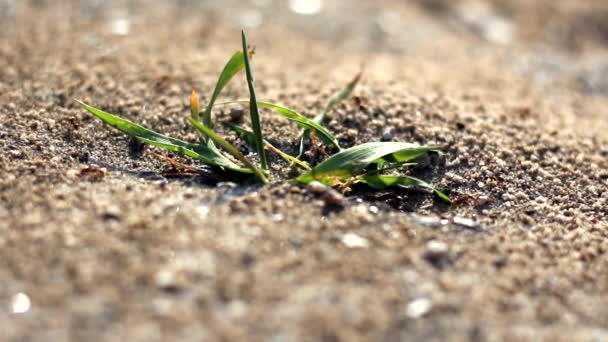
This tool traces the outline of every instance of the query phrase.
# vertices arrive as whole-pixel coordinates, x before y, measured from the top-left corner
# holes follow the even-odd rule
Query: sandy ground
[[[433,1],[355,3],[351,6],[325,3],[320,13],[302,16],[280,1],[238,2],[142,6],[136,0],[103,7],[96,2],[0,2],[0,264],[0,341],[167,341],[263,340],[344,341],[370,340],[579,341],[608,341],[608,77],[608,6],[599,1]],[[406,189],[378,193],[357,189],[347,195],[344,208],[331,207],[326,198],[303,187],[275,182],[264,187],[223,178],[211,171],[198,176],[164,177],[168,165],[153,154],[161,151],[138,144],[78,108],[73,97],[178,137],[196,139],[182,118],[188,111],[188,94],[194,85],[206,99],[226,59],[240,46],[238,28],[247,26],[250,40],[257,48],[254,64],[259,98],[280,102],[311,116],[322,109],[327,98],[365,65],[365,78],[355,95],[333,112],[328,126],[345,146],[382,139],[443,145],[445,151],[412,171],[444,190],[459,202],[449,208],[425,193]],[[297,129],[281,118],[262,113],[268,140],[295,154]],[[230,121],[239,109],[217,110],[218,122]],[[231,98],[246,95],[244,81],[230,87]],[[274,168],[283,168],[281,160],[271,158]]]

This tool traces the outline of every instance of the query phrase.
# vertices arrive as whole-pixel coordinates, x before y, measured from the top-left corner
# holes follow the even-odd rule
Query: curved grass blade
[[[331,98],[323,111],[312,119],[316,122],[320,124],[324,121],[326,115],[334,106],[350,96],[350,95],[360,80],[362,76],[362,70],[356,74],[356,75],[347,85],[347,86],[336,93]]]
[[[391,186],[416,186],[428,189],[434,192],[438,197],[451,204],[451,199],[446,195],[430,184],[420,179],[409,176],[376,175],[367,174],[355,177],[357,181],[368,185],[375,189],[381,190]]]
[[[327,159],[315,167],[309,172],[298,177],[296,180],[302,183],[308,183],[314,180],[330,185],[338,181],[345,181],[363,170],[369,165],[373,163],[385,163],[389,161],[403,163],[432,151],[439,151],[436,147],[400,142],[371,142],[352,147],[336,154]]]
[[[339,150],[341,149],[338,142],[335,138],[326,128],[312,120],[286,107],[274,104],[268,102],[258,101],[258,105],[265,108],[270,109],[274,111],[292,121],[302,127],[311,130],[315,130],[318,138],[322,140],[326,144],[335,146]]]
[[[268,163],[264,147],[263,137],[261,127],[254,84],[253,76],[248,54],[243,54],[247,81],[250,97],[250,114],[253,131],[255,135],[255,141],[262,169],[268,170]],[[242,47],[243,51],[248,51],[248,47],[245,32],[241,30],[242,42]]]
[[[306,163],[282,151],[276,147],[266,140],[264,140],[265,145],[266,149],[278,155],[290,164],[294,164],[299,166],[306,170],[311,170],[310,166]],[[251,145],[255,145],[255,136],[253,132],[246,129],[238,125],[230,124],[229,127],[233,130],[239,135],[244,138],[247,143]]]
[[[88,105],[78,100],[76,100],[82,107],[106,123],[119,130],[131,136],[135,137],[148,144],[163,148],[173,152],[177,152],[202,161],[207,164],[213,165],[239,172],[248,173],[252,173],[253,170],[241,167],[230,160],[203,145],[196,145],[155,132],[130,121]]]
[[[248,50],[243,50],[235,53],[229,60],[224,67],[219,77],[214,90],[203,114],[203,124],[208,127],[212,128],[213,126],[211,115],[211,111],[217,98],[220,94],[225,86],[227,85],[234,75],[235,75],[243,69],[245,65],[244,52]],[[193,115],[194,119],[200,122],[198,115]]]
[[[339,142],[335,138],[326,128],[310,119],[289,108],[279,105],[263,101],[257,101],[258,106],[272,110],[303,128],[316,131],[317,137],[327,144],[334,146],[340,150]],[[215,104],[218,105],[235,104],[237,103],[242,104],[249,103],[249,100],[238,100],[234,101],[230,101]]]
[[[332,96],[323,111],[313,118],[312,120],[318,124],[322,125],[326,115],[332,110],[334,106],[350,96],[350,95],[360,80],[362,76],[362,70],[347,84],[347,86],[336,93]],[[299,152],[298,158],[301,158],[303,156],[305,147],[305,142],[310,139],[310,130],[304,130],[301,134]]]
[[[257,167],[231,144],[212,130],[194,119],[190,117],[186,118],[194,127],[207,136],[216,143],[221,146],[227,151],[244,164],[248,167],[252,169],[254,173],[262,183],[268,183],[268,179],[264,174],[264,172]]]

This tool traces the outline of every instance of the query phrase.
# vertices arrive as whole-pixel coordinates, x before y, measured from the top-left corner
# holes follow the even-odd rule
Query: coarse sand
[[[603,341],[608,340],[608,24],[608,5],[600,1],[355,1],[351,7],[326,2],[322,14],[304,16],[276,1],[227,2],[222,6],[185,1],[178,5],[142,5],[139,1],[126,2],[122,12],[91,2],[0,2],[0,100],[0,341],[293,341],[397,341],[401,340],[438,341]],[[378,139],[442,145],[444,152],[421,161],[411,172],[447,192],[456,201],[451,208],[427,193],[409,189],[374,192],[355,187],[345,196],[343,205],[305,186],[282,183],[278,177],[268,186],[226,177],[205,167],[200,175],[169,176],[170,166],[154,153],[168,153],[133,141],[79,108],[74,98],[182,139],[197,139],[184,120],[192,86],[207,99],[227,58],[240,47],[239,25],[247,27],[250,42],[256,46],[254,68],[258,98],[284,104],[312,117],[321,110],[329,97],[363,67],[364,79],[353,95],[331,113],[327,125],[345,147]],[[296,154],[298,129],[284,119],[263,110],[262,119],[267,139],[286,151]],[[247,117],[238,106],[214,110],[217,125]],[[243,75],[238,75],[225,98],[240,98],[248,94]],[[277,173],[289,176],[281,159],[269,158]],[[191,159],[170,155],[185,164],[203,167]],[[231,141],[238,141],[234,133],[224,132]]]

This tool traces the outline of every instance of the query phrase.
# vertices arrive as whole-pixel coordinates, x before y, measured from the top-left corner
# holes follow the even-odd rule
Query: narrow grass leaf
[[[216,143],[223,148],[248,167],[252,169],[254,173],[262,183],[267,183],[268,180],[263,171],[256,166],[248,159],[235,147],[211,129],[205,126],[199,122],[190,117],[186,119],[197,129],[207,136]]]
[[[347,85],[347,86],[336,93],[332,96],[323,111],[313,118],[312,120],[321,126],[326,116],[333,108],[337,104],[349,97],[352,92],[360,80],[362,76],[362,72],[359,72]],[[302,157],[304,153],[305,145],[306,141],[310,140],[310,130],[306,129],[301,134],[300,141],[300,145],[298,158]]]
[[[451,199],[443,193],[430,184],[420,179],[409,176],[378,175],[371,175],[367,174],[365,175],[361,175],[356,178],[358,182],[364,183],[372,187],[372,188],[381,190],[393,186],[416,186],[428,189],[434,192],[439,197],[446,202],[451,203]]]
[[[253,169],[242,168],[224,156],[219,154],[203,145],[199,145],[193,144],[158,133],[128,120],[93,107],[77,100],[78,103],[86,110],[111,126],[129,135],[139,139],[143,142],[152,145],[174,152],[178,152],[208,164],[221,167],[239,172],[252,173]]]
[[[266,108],[271,110],[293,122],[303,128],[316,131],[317,137],[325,143],[334,146],[340,150],[339,142],[336,139],[326,128],[310,119],[295,111],[286,107],[268,102],[262,101],[257,101],[257,105],[260,107]],[[234,103],[245,104],[251,102],[247,100],[236,100],[238,101],[232,101],[219,103],[216,105],[236,104]]]
[[[308,183],[314,180],[317,180],[328,185],[332,185],[336,182],[345,181],[363,170],[369,165],[373,163],[384,163],[390,161],[397,161],[403,163],[432,151],[439,151],[436,147],[400,142],[371,142],[352,147],[336,154],[327,159],[315,167],[309,172],[298,177],[297,180],[302,183]]]
[[[332,96],[323,111],[313,118],[313,122],[314,121],[320,124],[324,121],[325,117],[333,108],[337,104],[349,97],[352,92],[360,80],[362,76],[362,72],[359,72],[347,85],[347,86],[336,93]]]
[[[299,166],[306,170],[311,170],[310,166],[306,163],[284,152],[276,147],[266,140],[264,140],[265,146],[268,150],[278,155],[290,164],[294,164]],[[255,146],[255,136],[253,132],[233,123],[228,126],[233,130],[240,136],[250,145]]]
[[[203,122],[205,126],[212,128],[213,124],[211,116],[211,111],[213,107],[216,100],[221,93],[224,88],[229,82],[232,78],[235,75],[243,69],[245,65],[244,52],[248,50],[243,50],[235,53],[226,64],[223,69],[219,77],[214,90],[210,99],[205,109],[203,116]],[[199,119],[195,117],[196,121],[200,121]]]
[[[260,121],[254,84],[254,80],[251,66],[248,54],[244,53],[244,59],[247,82],[250,95],[250,112],[251,122],[255,138],[256,146],[260,160],[261,165],[263,170],[268,170],[268,164],[264,146],[262,131]],[[248,47],[245,32],[241,30],[242,40],[242,48],[244,52],[248,51]]]
[[[258,105],[265,108],[270,109],[274,111],[284,117],[292,121],[302,127],[311,130],[315,130],[318,138],[322,140],[326,144],[334,146],[339,150],[341,149],[339,143],[335,138],[325,127],[306,117],[286,107],[262,101],[258,101]]]

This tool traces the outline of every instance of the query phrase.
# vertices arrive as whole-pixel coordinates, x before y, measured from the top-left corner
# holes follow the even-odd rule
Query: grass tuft
[[[351,94],[360,80],[362,73],[358,73],[345,87],[331,97],[323,111],[311,119],[289,108],[268,102],[258,100],[256,95],[251,62],[245,32],[242,30],[242,50],[232,55],[224,67],[203,113],[202,122],[200,115],[200,105],[198,93],[193,89],[190,98],[190,116],[186,119],[196,130],[200,137],[198,144],[187,142],[161,134],[113,114],[108,113],[77,100],[84,109],[111,126],[148,144],[187,156],[224,171],[228,170],[255,177],[262,183],[268,183],[270,173],[266,154],[266,150],[276,154],[293,166],[297,166],[306,171],[292,181],[306,184],[315,181],[345,190],[352,184],[365,184],[374,189],[383,189],[393,186],[414,186],[431,190],[444,201],[450,202],[450,198],[427,182],[406,175],[387,175],[382,173],[412,165],[411,161],[430,152],[439,152],[438,147],[401,142],[371,142],[343,149],[335,137],[323,124],[324,119],[333,108]],[[249,104],[252,130],[233,124],[229,127],[248,143],[255,146],[260,162],[259,167],[214,130],[211,112],[213,107],[228,104]],[[299,157],[294,157],[275,147],[263,137],[258,107],[266,108],[303,128],[299,143]],[[249,92],[249,100],[235,100],[215,103],[222,91],[238,72],[244,69]],[[307,140],[309,140],[317,152],[329,157],[312,168],[302,158]],[[325,145],[335,148],[338,152],[329,156],[321,146],[317,144],[317,138]],[[241,165],[230,158],[235,158]]]

